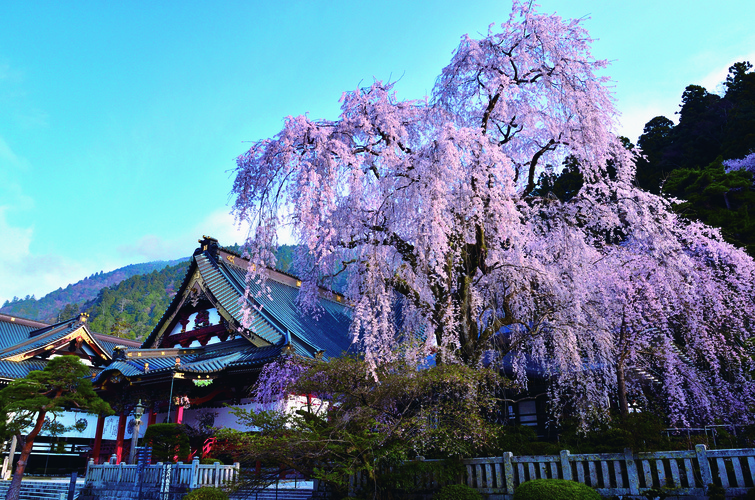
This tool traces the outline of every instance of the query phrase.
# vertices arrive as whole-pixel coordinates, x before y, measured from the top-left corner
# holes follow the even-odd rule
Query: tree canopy
[[[674,424],[711,420],[714,416],[737,422],[749,419],[753,395],[751,364],[741,345],[750,336],[754,305],[755,264],[745,253],[724,242],[716,230],[678,218],[665,199],[634,187],[634,155],[612,131],[617,116],[606,78],[595,74],[608,64],[591,57],[589,35],[578,21],[538,13],[526,3],[515,2],[510,18],[480,39],[464,36],[449,65],[441,71],[429,100],[398,100],[390,83],[379,82],[343,94],[340,118],[316,121],[306,116],[288,117],[280,134],[258,142],[238,158],[234,188],[236,217],[251,224],[249,279],[264,280],[267,266],[274,267],[278,229],[288,225],[302,249],[294,259],[302,274],[300,304],[316,313],[318,288],[349,270],[345,293],[353,308],[352,333],[372,370],[401,356],[418,360],[433,352],[440,363],[478,364],[505,360],[520,383],[527,384],[527,366],[538,365],[551,381],[554,407],[569,406],[585,421],[605,416],[610,399],[626,402],[628,394],[652,394],[664,401]],[[567,157],[582,186],[563,200],[538,188],[536,180],[546,168],[558,168]],[[661,383],[653,384],[639,375],[647,367]],[[700,97],[691,91],[689,112]]]
[[[12,380],[4,389],[0,390],[0,407],[6,419],[3,430],[7,435],[21,435],[23,446],[6,498],[10,500],[17,500],[25,467],[35,439],[45,424],[47,416],[62,412],[69,409],[78,409],[93,413],[113,414],[112,408],[95,393],[91,383],[90,369],[75,356],[61,356],[50,359],[43,370],[32,371],[24,378]]]
[[[285,357],[265,367],[256,386],[258,399],[263,403],[276,402],[265,411],[234,410],[242,430],[223,429],[220,438],[226,441],[226,449],[242,464],[252,465],[259,461],[263,466],[275,468],[253,473],[248,479],[252,486],[260,488],[278,480],[281,470],[291,470],[330,483],[342,497],[347,495],[350,476],[363,472],[368,479],[366,487],[374,492],[377,498],[395,498],[396,491],[414,485],[413,477],[403,485],[399,471],[418,456],[429,458],[459,458],[502,452],[495,446],[502,435],[502,427],[487,420],[496,410],[496,391],[506,384],[494,370],[447,364],[422,370],[401,360],[378,366],[379,381],[368,375],[364,360],[352,357],[342,357],[326,362]],[[308,395],[306,402],[298,403],[289,400],[288,394]]]

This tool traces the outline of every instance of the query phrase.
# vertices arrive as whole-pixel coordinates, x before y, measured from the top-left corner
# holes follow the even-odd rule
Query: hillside
[[[82,310],[90,314],[90,326],[94,331],[131,339],[142,339],[150,332],[167,308],[171,300],[180,286],[188,270],[189,262],[185,261],[149,273],[133,276],[115,285],[101,289],[94,300],[83,305]]]
[[[69,304],[80,306],[97,298],[101,289],[116,285],[133,276],[145,274],[161,270],[168,266],[175,265],[179,260],[172,261],[159,261],[137,264],[132,264],[107,273],[102,272],[96,273],[64,288],[60,288],[39,299],[28,296],[22,299],[15,298],[11,301],[6,301],[0,309],[2,313],[41,321],[52,322],[56,321],[61,310]]]
[[[0,310],[3,313],[41,321],[53,322],[70,318],[83,311],[90,314],[89,322],[93,331],[133,339],[141,340],[154,328],[180,286],[188,269],[189,259],[182,259],[168,262],[162,261],[130,265],[108,273],[97,273],[65,288],[52,292],[38,300],[32,297],[7,301]],[[291,273],[293,247],[284,245],[279,248],[278,269]],[[238,244],[227,248],[232,251],[239,252]]]

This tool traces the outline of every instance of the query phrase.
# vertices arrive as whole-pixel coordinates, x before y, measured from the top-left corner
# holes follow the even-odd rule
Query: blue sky
[[[275,135],[285,116],[308,112],[314,118],[336,118],[340,93],[376,79],[400,78],[397,88],[400,98],[420,98],[427,94],[463,33],[484,33],[490,23],[506,21],[511,5],[506,1],[415,1],[198,2],[114,2],[3,0],[0,18],[0,243],[0,301],[29,294],[40,296],[100,270],[107,271],[131,263],[190,255],[202,234],[214,235],[224,244],[242,240],[228,213],[234,158],[245,150],[245,143]],[[661,113],[673,119],[684,86],[695,82],[714,92],[734,61],[755,60],[754,8],[749,1],[732,0],[714,7],[709,2],[544,0],[539,10],[571,18],[591,17],[584,24],[595,39],[593,55],[613,61],[606,73],[614,79],[618,109],[623,113],[621,133],[635,142],[645,122]]]

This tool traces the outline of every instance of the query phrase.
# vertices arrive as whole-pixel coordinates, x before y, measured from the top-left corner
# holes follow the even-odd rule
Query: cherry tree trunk
[[[623,417],[627,417],[629,413],[628,406],[626,387],[626,383],[623,362],[617,366],[617,385],[620,408],[621,416]]]

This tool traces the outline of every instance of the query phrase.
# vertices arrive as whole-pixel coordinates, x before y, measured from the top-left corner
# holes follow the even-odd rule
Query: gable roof
[[[74,341],[81,339],[105,359],[109,360],[112,356],[89,330],[86,324],[87,315],[83,314],[76,318],[44,327],[30,332],[27,339],[0,350],[0,360],[19,361],[33,357],[38,352],[43,349],[53,349],[61,347],[65,342]]]
[[[195,251],[182,284],[171,303],[156,326],[142,345],[142,349],[156,349],[175,323],[179,310],[198,288],[228,323],[229,330],[244,337],[249,348],[260,348],[265,346],[290,347],[297,354],[307,357],[314,357],[321,354],[326,357],[337,357],[350,349],[351,341],[349,333],[350,311],[342,296],[323,289],[320,296],[319,309],[315,317],[301,310],[297,304],[300,282],[295,277],[279,271],[269,271],[269,278],[265,284],[270,292],[259,294],[259,286],[252,284],[250,297],[245,295],[247,260],[236,253],[219,247],[216,240],[206,237],[200,241],[201,246]],[[244,311],[241,304],[246,304],[251,318],[251,325],[249,329],[242,328]]]
[[[67,342],[81,338],[91,349],[108,361],[112,358],[113,349],[117,345],[124,345],[128,347],[138,347],[139,343],[134,341],[91,332],[86,324],[86,314],[51,325],[46,323],[8,315],[0,314],[0,381],[6,383],[10,380],[24,377],[31,371],[42,370],[47,363],[47,359],[36,358],[35,354],[41,351],[63,348]],[[93,374],[98,372],[99,368],[92,368]]]

